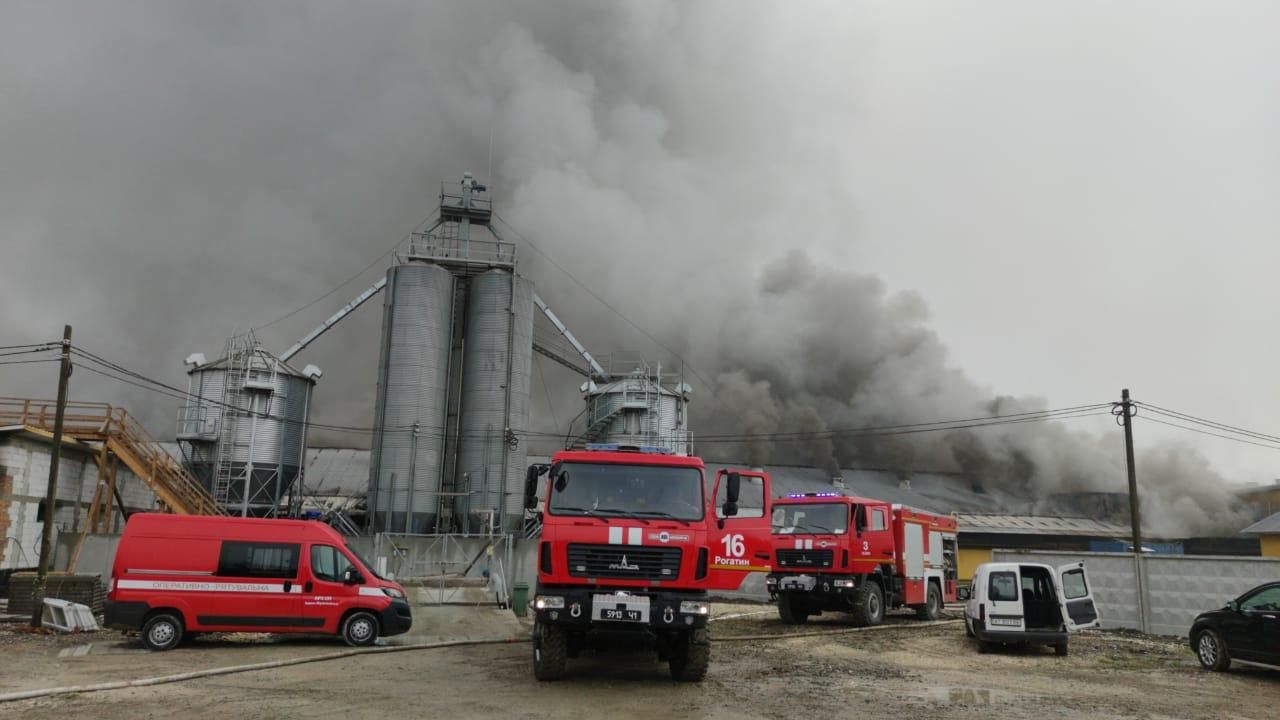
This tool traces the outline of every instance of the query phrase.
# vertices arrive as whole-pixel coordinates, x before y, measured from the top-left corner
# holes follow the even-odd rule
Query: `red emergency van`
[[[411,612],[403,587],[379,576],[331,527],[316,521],[136,514],[129,517],[115,557],[105,614],[107,627],[140,632],[145,645],[152,650],[170,650],[196,632],[326,633],[338,635],[351,646],[371,645],[379,637],[405,633],[411,626]]]

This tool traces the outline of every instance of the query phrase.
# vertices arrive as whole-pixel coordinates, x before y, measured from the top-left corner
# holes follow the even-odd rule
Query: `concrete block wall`
[[[12,434],[0,437],[0,526],[4,538],[0,543],[0,570],[34,566],[38,559],[42,524],[39,519],[39,507],[45,496],[50,462],[49,444],[33,438]],[[65,445],[59,464],[58,483],[54,513],[55,534],[79,534],[86,520],[89,505],[96,489],[98,475],[97,466],[92,452]],[[155,507],[155,497],[146,484],[122,466],[117,474],[117,487],[126,506],[132,510],[147,510]],[[119,513],[114,511],[109,530],[118,531],[122,528]]]

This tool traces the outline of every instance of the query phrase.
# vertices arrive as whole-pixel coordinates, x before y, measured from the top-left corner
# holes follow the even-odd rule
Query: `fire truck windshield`
[[[849,505],[838,503],[775,503],[772,516],[772,534],[846,534],[849,514]]]
[[[553,482],[548,510],[555,515],[584,515],[600,517],[633,517],[649,519],[701,520],[704,514],[704,499],[701,473],[695,468],[613,464],[566,463],[561,466],[562,476]]]

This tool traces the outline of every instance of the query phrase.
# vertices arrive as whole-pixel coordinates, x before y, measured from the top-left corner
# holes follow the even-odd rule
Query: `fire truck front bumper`
[[[533,602],[534,615],[538,623],[603,628],[620,631],[635,630],[680,630],[706,627],[710,614],[710,605],[704,594],[699,593],[581,588],[539,588]]]
[[[801,592],[811,595],[826,596],[834,599],[849,597],[865,582],[865,575],[835,575],[816,573],[792,573],[772,573],[766,577],[766,587],[771,597],[775,599],[780,592]]]

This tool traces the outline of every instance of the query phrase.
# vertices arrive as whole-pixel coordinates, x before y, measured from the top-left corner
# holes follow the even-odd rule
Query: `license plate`
[[[790,576],[784,577],[780,580],[779,585],[782,589],[789,590],[811,591],[816,585],[816,578],[809,576],[802,575],[800,576]]]
[[[1021,619],[1015,618],[992,617],[990,620],[990,624],[994,626],[1006,626],[1017,627],[1021,626]]]
[[[646,623],[649,618],[650,602],[648,597],[625,595],[594,595],[593,600],[593,607],[595,614],[595,619],[605,621]]]

